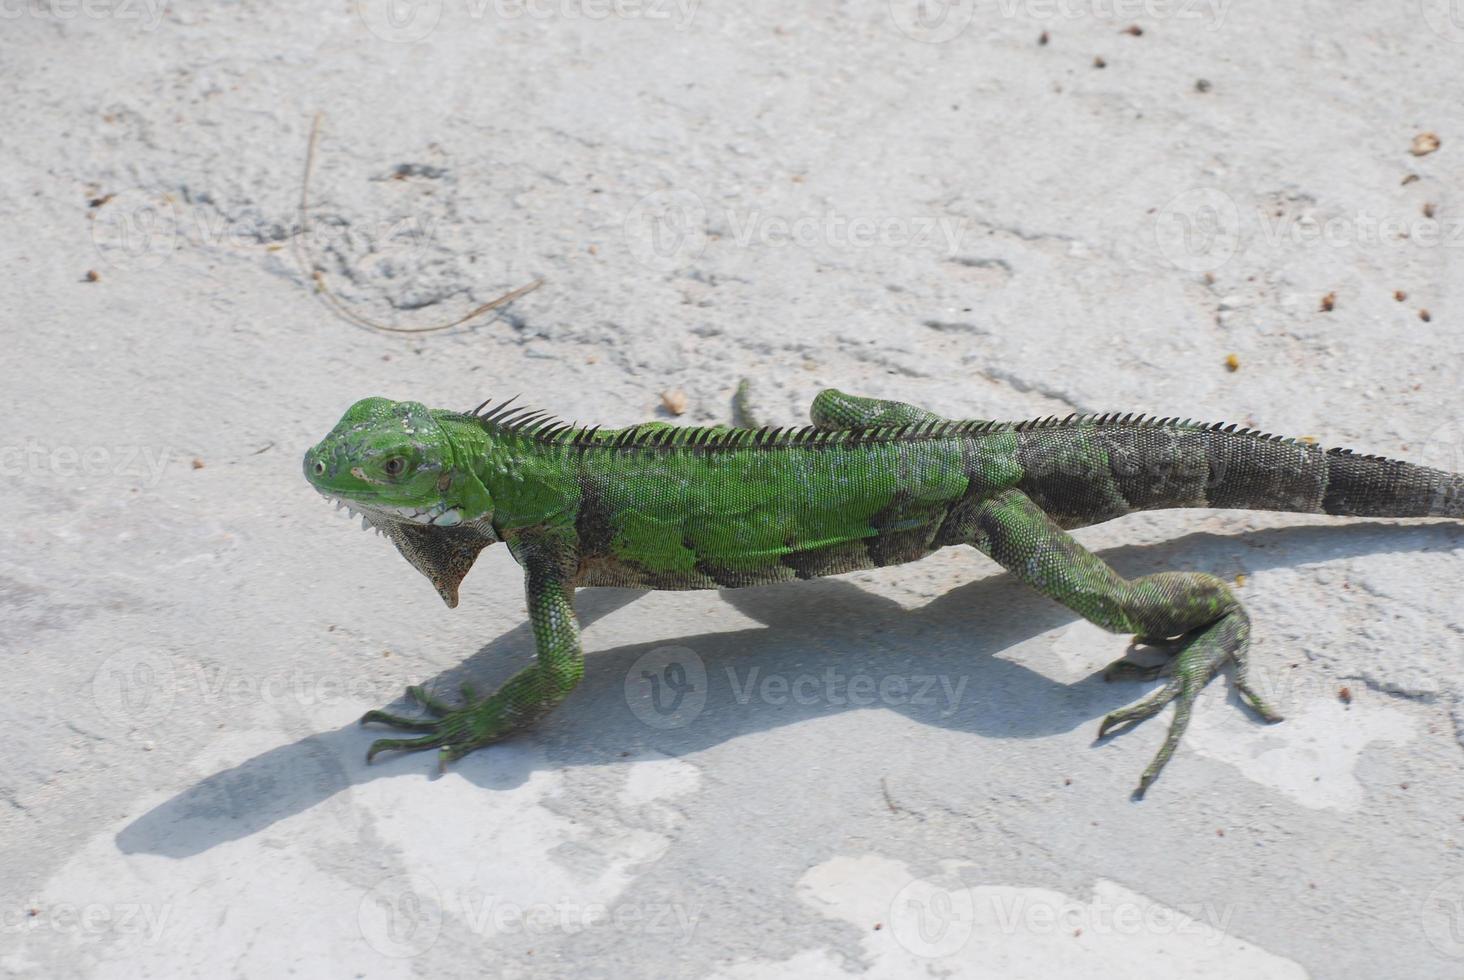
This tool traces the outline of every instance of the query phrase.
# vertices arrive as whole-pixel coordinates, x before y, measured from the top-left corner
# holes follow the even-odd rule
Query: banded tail
[[[1133,511],[1183,507],[1204,507],[1371,517],[1464,517],[1464,475],[1344,449],[1324,449],[1299,441],[1230,426],[1107,414],[1018,425],[1017,459],[1025,474],[1019,487],[1065,528],[1102,522]]]

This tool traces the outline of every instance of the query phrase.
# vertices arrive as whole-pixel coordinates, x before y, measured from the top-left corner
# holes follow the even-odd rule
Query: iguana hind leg
[[[1008,490],[977,506],[970,519],[969,542],[997,561],[1019,579],[1107,630],[1150,637],[1180,637],[1178,652],[1168,666],[1170,682],[1141,702],[1110,714],[1098,729],[1100,738],[1117,725],[1137,723],[1155,715],[1172,700],[1176,704],[1173,722],[1160,750],[1142,775],[1135,796],[1141,796],[1170,759],[1188,724],[1192,707],[1201,690],[1228,660],[1235,664],[1234,683],[1237,690],[1261,717],[1271,722],[1281,719],[1250,686],[1247,675],[1249,618],[1225,582],[1204,573],[1161,572],[1128,581],[1060,528],[1036,504],[1016,490]]]

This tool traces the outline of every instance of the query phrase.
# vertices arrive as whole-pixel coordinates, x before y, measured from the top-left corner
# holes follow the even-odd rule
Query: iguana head
[[[354,404],[325,438],[304,454],[304,476],[319,493],[363,517],[363,526],[373,527],[389,538],[413,565],[429,578],[450,607],[457,604],[457,588],[481,549],[499,539],[492,528],[492,501],[470,465],[466,454],[459,452],[445,422],[421,404],[369,397]]]

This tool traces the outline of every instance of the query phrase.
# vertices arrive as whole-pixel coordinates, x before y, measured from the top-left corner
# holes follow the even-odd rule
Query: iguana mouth
[[[462,511],[457,505],[440,502],[425,508],[369,504],[359,500],[331,494],[317,488],[317,492],[336,505],[337,510],[345,509],[352,517],[361,516],[363,530],[368,529],[380,530],[381,523],[406,523],[423,526],[452,527],[462,523]]]

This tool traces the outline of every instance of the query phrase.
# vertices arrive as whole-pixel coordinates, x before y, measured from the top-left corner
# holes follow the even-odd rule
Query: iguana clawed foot
[[[1258,715],[1268,722],[1280,721],[1283,717],[1269,706],[1249,683],[1246,653],[1249,639],[1249,620],[1243,609],[1236,607],[1214,622],[1175,641],[1136,639],[1136,643],[1158,646],[1180,646],[1179,652],[1166,664],[1151,668],[1122,659],[1111,664],[1105,673],[1105,680],[1126,679],[1150,680],[1162,675],[1170,676],[1166,684],[1137,703],[1110,713],[1100,725],[1097,738],[1102,739],[1118,726],[1133,726],[1155,715],[1172,701],[1176,703],[1174,717],[1163,745],[1142,775],[1133,797],[1141,798],[1169,760],[1188,726],[1194,701],[1227,660],[1234,662],[1234,687]]]
[[[492,727],[485,718],[484,705],[465,682],[460,689],[465,701],[464,706],[456,708],[419,686],[407,687],[407,694],[428,712],[431,718],[411,718],[377,710],[368,711],[361,719],[361,724],[380,723],[405,731],[430,733],[420,738],[406,739],[378,739],[369,747],[366,760],[368,765],[377,754],[386,751],[414,751],[438,747],[440,768],[493,740]]]

